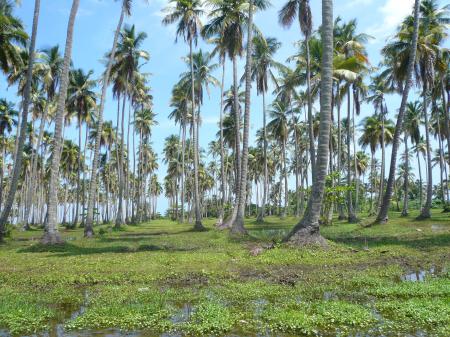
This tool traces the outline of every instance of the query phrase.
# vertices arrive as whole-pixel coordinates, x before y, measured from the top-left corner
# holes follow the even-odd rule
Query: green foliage
[[[321,229],[330,245],[328,250],[299,249],[281,244],[280,240],[294,222],[294,218],[267,217],[262,225],[252,219],[246,224],[251,236],[236,239],[213,229],[214,220],[206,220],[209,231],[198,233],[190,231],[190,226],[163,220],[137,226],[126,226],[120,231],[112,231],[110,225],[97,226],[96,233],[104,233],[91,240],[84,240],[82,229],[61,232],[69,240],[65,245],[50,248],[37,244],[41,233],[37,230],[26,232],[13,231],[13,238],[0,247],[0,328],[24,335],[55,328],[55,324],[64,324],[66,330],[102,329],[147,330],[156,333],[175,331],[180,334],[201,335],[219,335],[231,332],[245,336],[270,330],[298,335],[374,334],[381,331],[401,335],[410,334],[416,329],[438,336],[447,336],[449,297],[448,249],[450,241],[450,215],[438,213],[430,221],[418,222],[395,215],[389,224],[367,228],[338,221]],[[402,281],[402,276],[418,270],[428,271],[423,282]],[[250,252],[256,247],[264,247],[256,257]]]

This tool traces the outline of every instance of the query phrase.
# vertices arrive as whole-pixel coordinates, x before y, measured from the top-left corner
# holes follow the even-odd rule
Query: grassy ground
[[[18,232],[0,248],[0,334],[22,335],[49,330],[52,336],[64,330],[77,336],[80,330],[110,333],[122,331],[141,331],[141,336],[178,335],[218,335],[251,336],[261,334],[268,336],[329,335],[409,335],[450,336],[450,216],[436,213],[431,221],[421,222],[394,215],[390,224],[368,228],[341,222],[321,230],[330,243],[329,250],[297,249],[278,244],[279,240],[294,223],[295,219],[268,218],[266,224],[258,225],[248,219],[250,237],[243,239],[230,238],[228,234],[212,229],[214,220],[206,221],[210,230],[202,233],[190,232],[191,226],[160,220],[116,232],[102,225],[102,234],[91,240],[83,240],[81,230],[63,232],[67,242],[64,246],[48,248],[39,245],[40,231]],[[271,249],[259,249],[273,242],[277,244]]]

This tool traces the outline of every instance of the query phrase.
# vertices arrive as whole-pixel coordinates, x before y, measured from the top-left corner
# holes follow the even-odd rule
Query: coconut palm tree
[[[312,99],[311,76],[311,69],[310,46],[309,42],[312,34],[312,29],[313,25],[312,20],[312,14],[309,2],[309,0],[289,0],[280,11],[279,14],[279,23],[285,27],[290,27],[296,18],[298,19],[301,31],[305,39],[304,43],[306,48],[306,89],[308,108],[308,121],[309,143],[310,159],[312,171],[313,181],[315,176],[315,163],[316,159],[315,152],[315,146],[313,132],[313,106]]]
[[[166,10],[167,14],[162,21],[165,26],[177,22],[177,37],[183,37],[184,41],[188,43],[189,47],[189,52],[191,83],[191,99],[193,126],[193,138],[192,140],[194,148],[194,200],[195,222],[194,229],[201,231],[205,229],[201,221],[200,201],[198,181],[198,169],[199,161],[197,132],[198,118],[195,106],[195,81],[194,68],[193,45],[197,45],[198,37],[202,28],[202,24],[200,18],[203,15],[202,0],[171,0]]]
[[[330,135],[331,128],[332,102],[333,66],[333,54],[334,50],[333,37],[333,0],[322,0],[322,33],[323,53],[322,62],[321,87],[320,94],[321,98],[320,127],[317,159],[315,168],[316,172],[307,208],[301,221],[295,226],[286,239],[287,240],[298,245],[316,244],[325,245],[326,241],[320,234],[319,220],[328,170]]]
[[[1,43],[0,54],[0,67],[5,74],[10,72],[13,69],[20,65],[22,62],[20,55],[20,49],[16,47],[25,47],[28,39],[28,36],[24,30],[23,24],[20,19],[14,16],[13,11],[14,7],[11,1],[7,0],[0,0],[0,39]],[[40,1],[35,1],[35,12],[39,13]]]
[[[20,129],[16,151],[13,173],[6,202],[0,216],[0,241],[2,241],[4,233],[4,228],[13,204],[19,181],[20,175],[22,168],[23,150],[25,142],[28,113],[30,103],[33,69],[35,57],[35,49],[40,8],[40,0],[35,0],[31,39],[29,47],[29,55],[26,84],[23,98],[22,111],[22,115]],[[0,26],[2,27],[0,33],[0,41],[2,41],[0,56],[0,60],[3,70],[9,70],[7,64],[11,64],[11,58],[12,54],[7,51],[14,47],[10,44],[15,41],[24,42],[25,38],[25,34],[21,30],[21,26],[20,22],[13,18],[6,2],[0,3]]]
[[[286,153],[287,142],[289,135],[288,107],[285,102],[279,101],[275,101],[272,105],[269,113],[272,120],[268,123],[267,128],[272,138],[276,140],[280,144],[281,148],[281,158],[282,156],[281,165],[281,174],[284,179],[284,190],[285,194],[284,203],[284,209],[282,214],[282,218],[285,218],[287,214],[288,200],[289,191],[288,186],[287,167],[286,163],[287,151]]]
[[[420,126],[422,123],[421,117],[422,115],[422,108],[420,102],[417,101],[413,102],[409,102],[406,109],[405,113],[404,128],[404,144],[405,148],[404,159],[404,176],[403,180],[404,196],[404,203],[402,212],[402,216],[408,216],[409,213],[408,208],[409,182],[410,178],[406,178],[410,175],[409,168],[410,168],[409,157],[409,152],[408,139],[410,139],[413,144],[418,144],[420,141]],[[421,173],[420,176],[420,194],[422,189],[421,182]],[[420,161],[419,164],[420,167]]]
[[[110,53],[108,55],[106,70],[103,76],[102,87],[100,102],[98,106],[97,123],[97,128],[98,130],[93,152],[93,156],[89,188],[89,194],[85,229],[84,233],[85,237],[92,237],[94,234],[93,228],[94,214],[94,209],[95,197],[97,193],[97,172],[99,161],[99,154],[103,123],[103,116],[107,92],[108,87],[111,79],[110,77],[113,64],[116,57],[116,51],[120,33],[123,23],[125,15],[131,15],[132,0],[123,0],[118,23],[116,28]]]
[[[75,217],[73,221],[74,228],[78,222],[81,188],[81,173],[80,171],[83,166],[81,162],[82,149],[82,124],[85,122],[89,115],[90,110],[95,108],[96,100],[96,95],[93,91],[96,85],[96,81],[92,80],[90,76],[94,75],[92,70],[86,73],[81,69],[71,70],[69,77],[69,84],[67,96],[67,102],[69,111],[74,111],[77,117],[78,125],[78,147],[81,151],[78,151],[77,180],[76,206]]]
[[[263,107],[263,144],[264,170],[263,195],[261,203],[261,208],[258,214],[258,222],[263,222],[265,214],[265,206],[267,199],[267,183],[268,179],[267,154],[266,105],[266,95],[269,88],[269,80],[276,82],[275,76],[273,72],[274,69],[281,68],[281,64],[274,60],[274,56],[277,51],[281,47],[281,43],[277,41],[277,39],[269,37],[265,38],[262,36],[256,36],[253,40],[253,51],[252,56],[253,60],[252,65],[252,80],[256,82],[257,94],[262,95]]]
[[[128,149],[129,142],[127,142],[127,147],[125,147],[125,114],[126,103],[129,98],[131,101],[136,82],[139,78],[138,71],[141,59],[147,61],[150,57],[148,53],[140,48],[148,35],[143,32],[136,32],[135,25],[131,26],[125,26],[120,33],[117,49],[115,53],[115,59],[111,69],[111,76],[113,79],[113,91],[117,96],[122,98],[122,111],[118,110],[118,122],[120,126],[121,141],[119,161],[119,184],[118,207],[117,216],[115,224],[117,229],[128,220],[128,203],[129,197],[126,192],[128,192],[128,162],[125,162],[125,148]],[[124,213],[123,200],[126,199],[126,208]]]
[[[414,13],[412,35],[412,39],[410,39],[409,47],[405,51],[408,56],[406,64],[407,64],[405,76],[402,79],[402,98],[394,134],[393,141],[389,175],[387,185],[377,217],[376,222],[379,223],[384,223],[388,221],[388,212],[394,187],[397,156],[400,139],[401,134],[403,130],[403,122],[409,94],[411,88],[413,83],[414,68],[416,57],[420,22],[419,21],[420,0],[415,0],[414,9]],[[389,54],[389,48],[385,47],[385,54]]]
[[[54,147],[53,150],[50,171],[48,213],[48,218],[44,234],[42,240],[42,244],[55,244],[63,242],[57,228],[58,221],[57,214],[58,199],[59,173],[62,143],[63,123],[69,78],[69,73],[72,49],[74,26],[79,4],[79,0],[73,0],[68,24],[64,59],[61,76],[61,84],[59,90],[57,109],[55,119]]]

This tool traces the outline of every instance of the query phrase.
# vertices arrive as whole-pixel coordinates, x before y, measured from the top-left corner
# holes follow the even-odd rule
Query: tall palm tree
[[[167,14],[163,20],[163,24],[168,25],[177,22],[177,38],[182,37],[189,46],[189,54],[191,78],[191,100],[193,119],[193,132],[194,160],[194,200],[195,222],[194,229],[201,231],[205,229],[201,221],[201,216],[200,201],[198,179],[198,167],[199,163],[198,144],[197,134],[198,118],[195,106],[195,82],[194,69],[193,46],[197,44],[199,34],[202,28],[202,24],[200,19],[204,12],[202,8],[203,4],[201,0],[170,0],[170,4],[175,5],[166,7]]]
[[[138,71],[141,59],[145,60],[149,60],[149,53],[141,49],[143,42],[146,38],[147,34],[143,32],[136,32],[135,25],[132,26],[125,26],[121,32],[117,46],[114,63],[111,70],[111,75],[114,79],[114,84],[113,91],[122,97],[122,111],[118,110],[118,121],[120,124],[121,141],[119,163],[119,185],[118,208],[115,226],[118,228],[125,223],[128,218],[128,202],[129,198],[128,193],[128,162],[125,161],[125,148],[128,149],[129,145],[129,141],[127,141],[127,146],[125,147],[125,113],[126,103],[129,98],[131,103],[133,92],[133,88],[136,88],[136,83],[139,78]],[[123,206],[124,196],[126,200],[126,208],[124,213]]]
[[[13,173],[6,202],[0,216],[0,241],[2,241],[4,233],[4,228],[10,213],[15,197],[22,169],[23,149],[25,144],[28,113],[30,102],[32,81],[34,60],[35,60],[35,50],[40,8],[40,0],[35,0],[31,39],[29,47],[29,57],[25,90],[23,99],[22,114],[20,129],[17,146]],[[0,55],[0,59],[2,59],[4,54],[7,50],[8,44],[4,46],[2,43]],[[13,29],[13,32],[17,33],[20,28],[16,25]],[[2,29],[7,26],[6,21],[1,23]],[[20,31],[21,38],[18,40],[22,41],[25,36]],[[8,42],[16,40],[14,38],[12,39],[0,40]],[[4,20],[6,16],[2,15],[0,19]],[[2,60],[2,63],[8,60],[9,57]],[[4,2],[1,7],[3,11],[5,3]],[[9,35],[10,31],[6,34]],[[9,68],[3,68],[7,70]]]
[[[275,101],[272,105],[270,112],[270,116],[272,119],[267,126],[272,138],[278,141],[281,146],[281,155],[282,159],[281,168],[281,174],[284,179],[284,190],[285,194],[284,201],[284,207],[282,215],[282,218],[285,218],[287,214],[288,201],[288,197],[289,193],[288,186],[287,167],[286,162],[287,153],[286,152],[287,142],[289,135],[288,108],[285,102],[279,101]]]
[[[61,155],[63,126],[64,120],[65,104],[67,93],[69,78],[69,73],[72,50],[74,26],[79,4],[79,0],[73,0],[68,24],[66,42],[61,78],[61,84],[59,90],[57,109],[55,119],[55,132],[53,140],[54,145],[52,158],[51,162],[50,173],[48,205],[48,219],[42,241],[43,244],[55,244],[63,242],[57,229],[58,221],[57,214],[58,200],[59,174],[59,170]]]
[[[81,69],[77,69],[70,72],[69,77],[69,82],[67,102],[69,111],[73,111],[76,113],[78,124],[78,147],[80,150],[78,151],[77,180],[76,206],[75,215],[73,222],[74,227],[78,222],[81,188],[81,170],[83,166],[81,162],[82,148],[82,125],[88,117],[91,109],[95,108],[96,100],[96,95],[93,91],[96,85],[95,81],[91,79],[93,72],[92,70],[86,73]]]
[[[409,55],[407,65],[407,69],[403,87],[402,99],[397,119],[393,141],[389,175],[385,193],[377,217],[376,222],[381,223],[388,221],[388,212],[394,187],[396,171],[397,154],[400,141],[400,137],[403,130],[403,121],[408,99],[410,89],[412,87],[414,67],[416,57],[420,23],[419,20],[420,0],[415,0],[414,9],[414,18],[412,38],[408,49]]]
[[[97,193],[97,173],[99,162],[99,155],[103,123],[103,116],[107,92],[110,81],[111,70],[115,59],[117,46],[121,29],[122,27],[125,15],[130,15],[131,13],[132,0],[123,0],[119,20],[114,35],[112,47],[108,57],[106,70],[103,76],[102,87],[100,102],[98,106],[97,123],[97,127],[98,131],[95,139],[95,143],[93,153],[94,153],[92,163],[89,190],[89,194],[85,229],[84,233],[85,237],[92,237],[94,234],[93,228],[94,214],[94,209],[95,197]]]
[[[319,220],[324,193],[326,178],[328,170],[332,107],[333,62],[333,54],[334,50],[333,37],[333,0],[322,0],[322,37],[323,49],[321,83],[321,88],[320,92],[321,100],[320,125],[317,159],[315,168],[316,172],[307,208],[302,219],[293,229],[287,237],[286,240],[295,244],[300,245],[315,244],[326,245],[326,241],[320,234]]]
[[[312,14],[309,2],[309,0],[289,0],[280,11],[279,14],[279,22],[285,27],[290,27],[296,18],[298,18],[300,29],[305,38],[304,42],[306,49],[306,89],[308,108],[308,121],[309,143],[310,158],[313,180],[315,176],[315,163],[316,159],[314,138],[313,133],[313,106],[312,99],[311,76],[311,69],[310,46],[309,42],[312,34],[313,23],[312,22]]]
[[[422,112],[420,103],[417,101],[408,103],[405,114],[404,127],[404,144],[405,148],[404,161],[404,176],[403,180],[404,186],[404,203],[402,212],[402,216],[408,216],[409,212],[408,207],[409,183],[409,170],[410,166],[409,159],[409,152],[408,139],[410,139],[413,144],[418,144],[420,141],[420,129]],[[420,194],[422,193],[421,178],[420,176]]]

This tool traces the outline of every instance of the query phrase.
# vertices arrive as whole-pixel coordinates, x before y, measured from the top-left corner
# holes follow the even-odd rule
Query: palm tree
[[[262,36],[256,36],[253,40],[253,51],[252,56],[253,60],[252,65],[252,80],[256,82],[256,86],[258,95],[262,95],[263,107],[263,146],[264,168],[263,194],[260,212],[259,210],[257,222],[263,222],[265,214],[265,206],[267,199],[268,185],[267,148],[266,110],[266,94],[268,90],[269,80],[270,79],[276,83],[275,76],[272,71],[275,68],[279,68],[282,66],[272,58],[281,46],[281,43],[274,38],[265,38]]]
[[[81,162],[81,158],[82,150],[81,152],[82,132],[82,123],[88,118],[90,109],[95,108],[96,100],[96,95],[93,90],[96,86],[96,82],[90,79],[93,74],[92,70],[86,73],[81,69],[77,69],[70,72],[69,77],[69,82],[67,102],[69,111],[73,111],[76,113],[78,124],[78,146],[80,150],[79,152],[78,150],[77,181],[76,207],[75,216],[73,223],[74,228],[78,222],[81,188],[80,183],[81,173],[80,171],[83,166]]]
[[[74,26],[79,4],[79,0],[73,0],[72,6],[69,19],[64,57],[64,61],[62,69],[61,82],[58,99],[57,110],[55,118],[55,132],[53,141],[54,145],[50,171],[48,211],[48,218],[44,234],[42,240],[42,244],[55,244],[63,242],[57,228],[58,220],[57,215],[59,176],[59,170],[61,155],[63,124],[69,77],[69,73],[72,49]]]
[[[113,91],[118,97],[122,97],[122,111],[118,110],[118,114],[117,119],[120,124],[121,141],[120,148],[120,153],[118,165],[119,173],[119,184],[118,207],[117,215],[115,225],[117,229],[128,220],[128,199],[129,201],[128,190],[128,162],[125,162],[125,129],[125,111],[127,99],[132,99],[133,89],[131,88],[136,88],[136,82],[139,78],[138,72],[140,59],[148,60],[150,56],[146,51],[140,49],[143,42],[148,35],[142,31],[137,33],[134,25],[130,27],[126,25],[122,31],[121,31],[115,54],[114,64],[112,65],[111,74],[114,84]],[[126,207],[124,213],[123,200],[125,196],[126,202]],[[127,141],[127,151],[129,146],[129,141]]]
[[[421,120],[422,110],[421,104],[417,101],[408,103],[405,114],[404,129],[404,143],[405,147],[404,162],[404,204],[402,212],[402,216],[406,216],[410,213],[408,212],[409,178],[409,170],[410,166],[409,161],[409,154],[408,137],[414,145],[420,143],[420,131],[419,129],[422,122]],[[422,190],[421,177],[421,173],[420,176],[420,195]],[[420,161],[419,163],[419,169],[420,167]]]
[[[107,91],[111,78],[110,78],[112,66],[116,56],[116,51],[120,33],[125,15],[131,15],[132,0],[123,0],[119,20],[115,31],[112,48],[108,56],[106,70],[103,76],[101,98],[98,106],[97,125],[98,132],[95,141],[92,164],[89,188],[89,194],[85,229],[84,233],[85,237],[92,237],[94,234],[93,228],[94,214],[94,209],[95,197],[97,193],[97,171],[99,163],[99,156],[100,146],[103,124],[103,116]]]
[[[403,86],[402,99],[397,119],[393,140],[392,151],[389,175],[385,193],[377,217],[376,222],[381,223],[388,221],[388,212],[395,182],[397,154],[400,141],[400,137],[403,130],[403,121],[408,99],[410,88],[411,90],[413,79],[414,65],[416,57],[419,29],[420,24],[419,19],[420,0],[415,0],[414,11],[414,18],[412,38],[407,52],[409,53],[408,58],[406,75]]]
[[[272,105],[270,112],[270,116],[272,119],[267,126],[272,138],[278,141],[281,146],[281,155],[282,159],[281,174],[284,179],[284,193],[285,191],[284,209],[282,214],[282,218],[285,218],[287,214],[288,201],[288,197],[289,193],[288,186],[287,170],[286,159],[287,156],[286,151],[287,142],[289,135],[289,124],[287,115],[288,113],[288,107],[285,103],[280,101],[275,101]]]
[[[25,47],[28,39],[28,36],[24,30],[22,22],[18,18],[13,15],[13,4],[8,0],[0,0],[0,39],[1,43],[0,54],[0,67],[5,74],[10,72],[13,69],[21,64],[22,62],[20,55],[20,49],[16,47]],[[39,13],[40,1],[35,1],[35,12]]]
[[[326,178],[328,170],[330,136],[331,126],[332,104],[333,66],[333,54],[334,50],[333,37],[333,0],[322,0],[322,32],[323,54],[322,61],[321,88],[320,92],[321,100],[320,125],[319,140],[316,167],[315,165],[316,174],[313,183],[312,190],[305,213],[301,221],[295,226],[286,239],[288,241],[298,245],[305,245],[312,244],[326,245],[326,241],[320,234],[319,220],[324,193]]]
[[[23,106],[20,130],[14,163],[14,168],[8,195],[2,212],[0,215],[0,241],[2,241],[4,233],[4,228],[13,204],[22,168],[23,150],[25,142],[29,106],[30,102],[32,81],[34,60],[35,60],[35,49],[40,8],[40,0],[35,0],[31,39],[29,47],[29,57],[25,90],[23,100]],[[6,9],[9,3],[1,3],[2,14],[0,16],[2,30],[5,28],[13,31],[6,31],[7,38],[3,40],[3,35],[0,35],[2,43],[0,57],[2,67],[9,62],[10,56],[5,57],[5,52],[12,46],[8,43],[17,40],[23,42],[25,36],[20,30],[20,23],[9,15]],[[9,70],[6,66],[3,70]],[[4,46],[2,42],[6,42]],[[0,32],[2,34],[6,32]]]
[[[10,133],[12,131],[13,127],[17,126],[17,121],[16,117],[18,116],[18,111],[15,110],[14,104],[4,99],[0,99],[0,138],[2,141],[2,145],[6,139],[6,133]],[[0,209],[3,202],[3,185],[4,167],[6,156],[4,152],[3,152],[6,147],[2,146],[2,155],[3,156],[2,161],[0,168]]]
[[[170,0],[170,4],[175,5],[166,7],[167,14],[163,20],[163,24],[168,25],[177,22],[177,38],[181,36],[189,45],[189,53],[191,80],[191,98],[193,126],[193,132],[194,160],[194,198],[195,222],[194,229],[200,231],[205,229],[201,221],[200,201],[198,181],[198,169],[199,161],[197,132],[198,120],[195,105],[195,83],[194,68],[193,43],[197,44],[199,32],[203,26],[199,18],[203,15],[202,0]]]
[[[313,133],[313,111],[311,81],[311,70],[310,47],[309,41],[311,37],[313,24],[312,23],[312,15],[309,0],[289,0],[280,11],[279,14],[279,22],[285,27],[290,27],[296,17],[298,17],[300,28],[305,38],[306,56],[306,82],[307,86],[306,90],[308,107],[308,123],[310,159],[312,171],[313,181],[315,177],[315,163],[316,159],[314,138]]]

